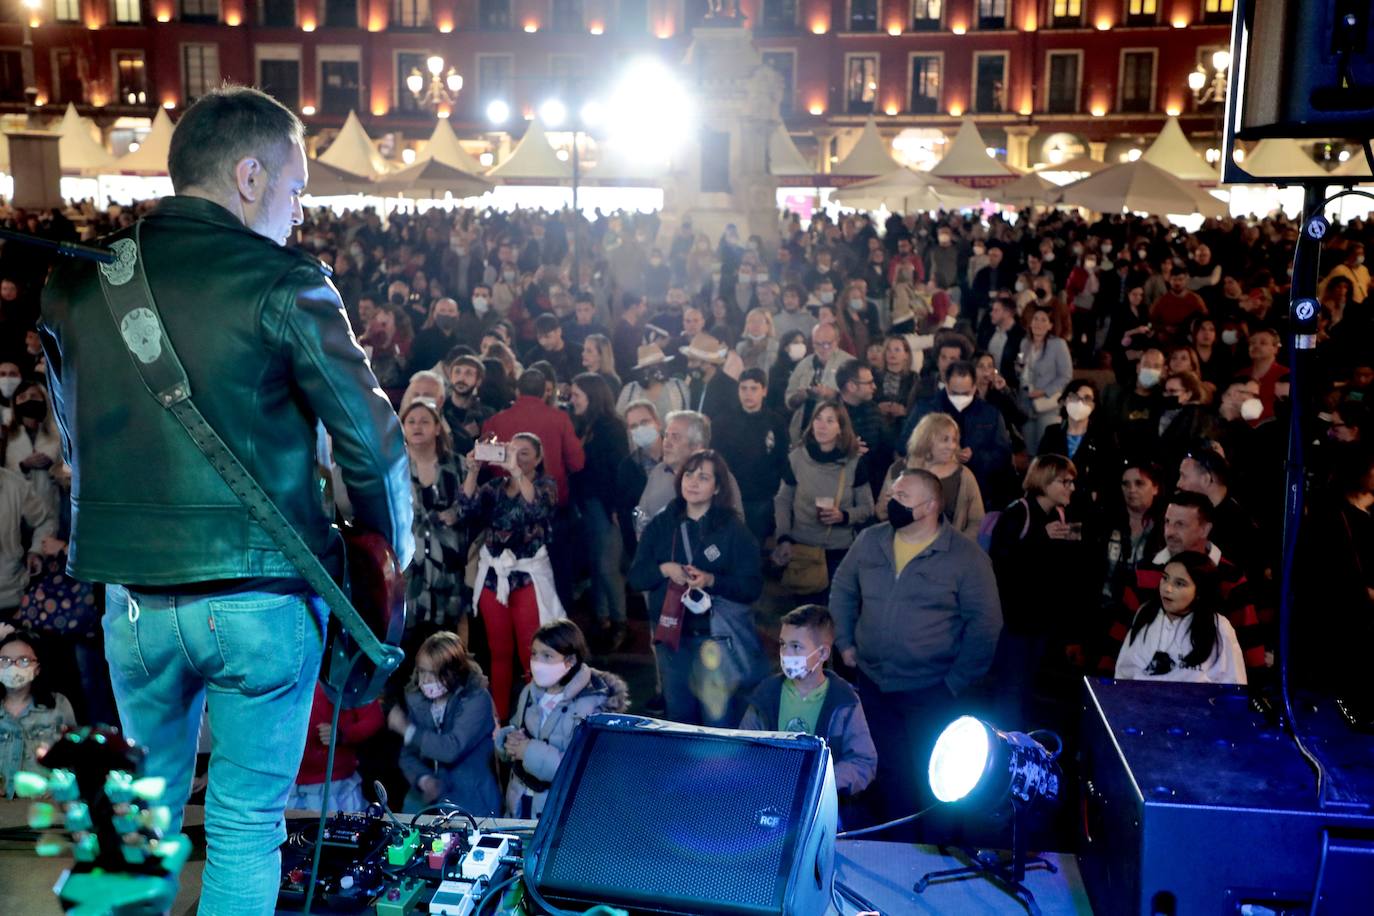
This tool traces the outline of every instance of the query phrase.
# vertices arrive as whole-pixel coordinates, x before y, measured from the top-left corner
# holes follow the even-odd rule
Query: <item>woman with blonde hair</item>
[[[602,334],[590,334],[585,338],[582,349],[581,363],[584,370],[602,377],[607,383],[613,398],[619,394],[622,383],[616,372],[616,366],[612,344],[609,338]]]
[[[757,307],[750,310],[746,316],[742,334],[735,348],[742,359],[745,369],[757,368],[767,373],[777,360],[779,344],[771,313],[765,308]]]
[[[981,491],[973,472],[959,462],[960,431],[956,421],[946,413],[931,413],[921,419],[909,439],[906,456],[893,463],[884,481],[876,506],[880,518],[885,518],[892,485],[903,469],[917,469],[929,471],[940,480],[943,493],[943,516],[954,529],[971,538],[976,538],[985,513]]]

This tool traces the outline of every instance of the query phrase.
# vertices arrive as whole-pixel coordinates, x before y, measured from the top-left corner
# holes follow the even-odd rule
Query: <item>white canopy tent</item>
[[[885,142],[877,130],[875,119],[871,115],[865,123],[859,137],[854,146],[831,170],[831,175],[865,178],[890,175],[902,167],[891,155]]]
[[[387,174],[391,169],[366,133],[354,111],[350,111],[343,126],[329,148],[317,157],[320,162],[349,173],[371,179]]]
[[[420,158],[429,158],[455,169],[474,175],[481,175],[484,170],[478,161],[463,149],[447,118],[439,118],[435,128]]]
[[[1087,156],[1077,156],[1058,163],[1050,162],[1040,164],[1035,167],[1034,172],[1054,183],[1062,186],[1096,173],[1108,167],[1107,163],[1093,159]]]
[[[775,176],[797,177],[813,175],[815,171],[800,153],[784,125],[780,123],[769,138],[768,152],[770,173]]]
[[[993,186],[1010,181],[1020,174],[1017,170],[987,154],[987,144],[971,118],[965,118],[944,156],[931,170],[931,174],[972,186]]]
[[[150,132],[144,137],[137,149],[120,158],[117,164],[117,171],[122,174],[131,175],[167,175],[171,139],[175,128],[166,110],[159,108],[154,118]]]
[[[980,194],[953,182],[928,173],[905,168],[898,168],[885,175],[851,184],[830,194],[829,203],[843,207],[864,210],[886,209],[894,213],[944,209],[951,210],[975,205],[979,201]]]
[[[74,104],[69,104],[58,127],[59,141],[59,162],[63,174],[90,177],[109,173],[114,170],[116,159],[104,146],[95,139],[93,125],[79,116]]]
[[[549,184],[560,184],[572,178],[572,168],[570,163],[560,159],[549,142],[542,124],[537,118],[530,121],[524,135],[508,157],[486,173],[488,177],[497,179],[542,180]]]
[[[1215,182],[1220,178],[1218,171],[1209,165],[1200,157],[1186,138],[1176,117],[1169,117],[1156,139],[1142,155],[1141,160],[1155,166],[1174,177],[1188,181]]]
[[[1260,141],[1239,163],[1244,170],[1256,177],[1323,177],[1331,174],[1304,152],[1296,140],[1285,138],[1267,138]]]
[[[988,198],[995,202],[1020,208],[1054,204],[1058,202],[1061,194],[1060,185],[1035,172],[1029,172],[991,191]]]
[[[1191,183],[1180,179],[1143,159],[1113,166],[1061,189],[1063,203],[1103,213],[1120,213],[1124,211],[1136,211],[1162,216],[1186,216],[1194,214],[1219,217],[1227,214],[1227,206],[1222,201]]]

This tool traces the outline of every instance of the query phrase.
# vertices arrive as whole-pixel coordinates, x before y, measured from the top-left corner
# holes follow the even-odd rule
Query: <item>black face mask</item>
[[[1179,396],[1175,395],[1162,395],[1161,400],[1162,406],[1164,410],[1172,410],[1179,409],[1181,405]]]
[[[41,421],[47,415],[47,405],[44,401],[38,400],[31,400],[14,405],[14,412],[21,418]]]
[[[451,333],[458,327],[458,316],[442,315],[436,316],[435,323],[440,330],[446,333]]]
[[[888,518],[894,529],[901,529],[913,523],[914,517],[912,510],[894,498],[890,498],[887,505]]]

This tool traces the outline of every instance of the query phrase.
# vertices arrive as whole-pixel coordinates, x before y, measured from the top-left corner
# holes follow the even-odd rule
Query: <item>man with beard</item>
[[[495,413],[480,401],[477,394],[484,376],[484,371],[480,360],[470,355],[462,355],[452,361],[449,367],[449,395],[443,406],[443,416],[451,431],[454,454],[465,455],[472,450],[483,423]]]

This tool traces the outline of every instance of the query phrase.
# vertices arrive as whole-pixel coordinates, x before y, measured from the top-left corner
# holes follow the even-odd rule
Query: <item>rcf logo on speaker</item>
[[[771,830],[775,830],[782,827],[787,813],[776,807],[766,807],[757,811],[756,815],[758,826]]]

